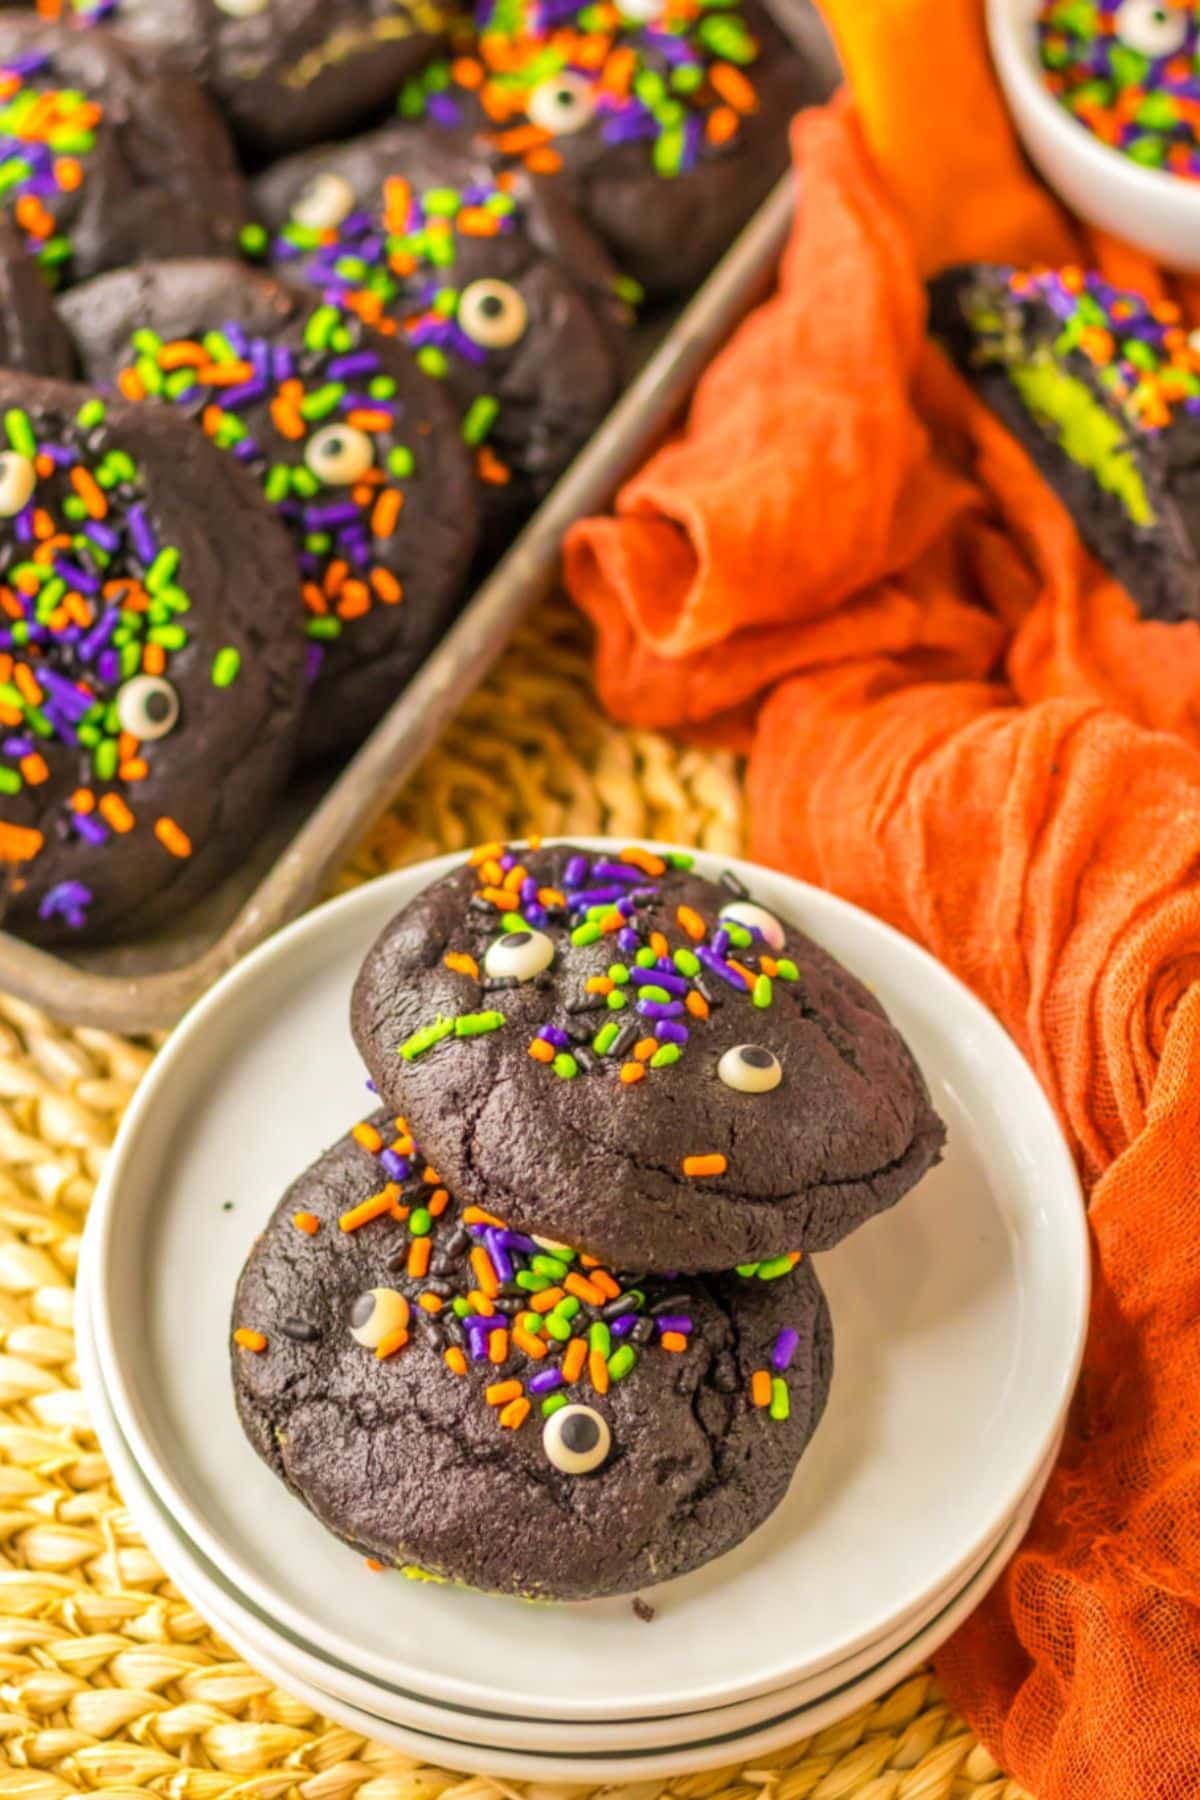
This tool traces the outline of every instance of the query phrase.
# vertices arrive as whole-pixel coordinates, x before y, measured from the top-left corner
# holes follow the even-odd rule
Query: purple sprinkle
[[[233,454],[237,459],[247,463],[252,461],[261,454],[261,448],[257,441],[248,437],[240,440],[233,446]]]
[[[57,707],[52,702],[44,706],[44,714],[59,739],[72,743],[77,742],[77,733],[73,721]]]
[[[515,1271],[511,1260],[504,1246],[502,1233],[493,1227],[487,1227],[484,1235],[489,1255],[497,1276],[502,1284],[513,1280]]]
[[[714,934],[712,941],[712,948],[717,955],[721,957],[725,956],[730,946],[731,940],[729,933],[725,928],[719,927]]]
[[[506,1249],[528,1255],[537,1254],[539,1248],[531,1237],[506,1229],[499,1233],[500,1241]]]
[[[517,866],[516,859],[511,852],[505,852],[500,859],[500,868],[506,872]]]
[[[324,661],[324,649],[319,643],[310,642],[308,646],[306,669],[306,680],[310,686],[314,684],[318,678]]]
[[[685,1025],[663,1019],[656,1024],[655,1035],[659,1041],[676,1043],[681,1045],[687,1043],[689,1039],[689,1031]]]
[[[695,954],[705,966],[740,993],[746,993],[746,982],[739,972],[731,967],[708,946],[702,944],[696,947]]]
[[[690,1315],[660,1315],[655,1318],[656,1327],[660,1334],[667,1332],[676,1332],[685,1336],[691,1333],[694,1328],[694,1321]]]
[[[107,841],[109,834],[107,827],[94,816],[73,812],[70,816],[70,822],[81,837],[94,845],[100,845]]]
[[[644,871],[633,866],[615,861],[599,859],[594,866],[593,874],[602,880],[617,881],[636,886],[644,880]]]
[[[265,383],[258,378],[226,389],[222,398],[223,408],[228,411],[235,411],[247,408],[265,399],[268,391]]]
[[[683,1016],[685,1009],[683,1003],[676,1001],[666,1003],[646,1000],[639,1000],[636,1004],[637,1012],[647,1018],[658,1020],[666,1020]]]
[[[617,935],[617,945],[624,953],[635,953],[640,946],[640,938],[638,932],[626,926]]]
[[[72,721],[77,721],[87,713],[93,703],[90,697],[82,693],[74,683],[53,669],[39,668],[38,672],[40,684],[57,709]]]
[[[304,524],[307,531],[320,532],[361,521],[360,509],[351,502],[339,502],[321,506],[309,506],[304,509]]]
[[[222,327],[222,332],[239,360],[246,360],[249,352],[249,340],[243,328],[234,320],[226,320]]]
[[[524,907],[524,915],[529,925],[540,926],[547,922],[549,916],[547,910],[539,904],[533,903],[526,903]]]
[[[569,1046],[570,1040],[566,1031],[562,1028],[549,1023],[539,1029],[537,1036],[559,1049],[565,1049]]]
[[[386,1148],[379,1155],[379,1162],[392,1181],[401,1183],[409,1179],[411,1172],[411,1162],[390,1148]]]
[[[130,507],[127,516],[127,523],[130,536],[135,551],[140,561],[147,567],[152,564],[157,554],[157,543],[145,507],[140,502]]]
[[[332,359],[328,364],[327,373],[329,379],[337,382],[353,380],[361,376],[373,376],[379,372],[380,366],[378,355],[374,351],[361,350]]]
[[[295,360],[292,352],[287,346],[279,345],[274,347],[272,355],[272,376],[277,384],[294,377],[295,372]]]
[[[587,878],[589,865],[586,857],[582,855],[572,856],[567,864],[564,875],[564,886],[572,889],[580,887]]]
[[[528,1379],[526,1386],[529,1393],[540,1394],[548,1393],[565,1384],[565,1379],[558,1367],[551,1367],[539,1371]]]
[[[77,881],[63,881],[52,887],[39,903],[38,916],[44,920],[60,915],[72,929],[82,929],[86,923],[86,910],[93,900],[93,893],[87,886]]]
[[[613,1337],[622,1338],[628,1335],[634,1328],[638,1320],[638,1313],[635,1306],[634,1310],[620,1315],[610,1321],[610,1332]]]
[[[435,124],[453,129],[462,125],[462,116],[460,107],[447,94],[434,94],[429,97],[427,108],[428,116]]]
[[[652,968],[635,967],[630,972],[632,982],[638,986],[656,985],[673,994],[683,995],[687,993],[689,984],[685,979],[673,973],[668,973],[659,966]]]
[[[119,678],[121,670],[120,657],[115,650],[110,647],[103,650],[98,659],[97,664],[98,673],[102,682],[110,685],[116,682]]]
[[[522,883],[519,891],[522,902],[536,901],[539,890],[537,880],[532,877],[526,877]]]
[[[35,740],[30,736],[12,736],[4,740],[1,747],[5,755],[11,758],[20,759],[35,752],[36,746]]]
[[[92,520],[84,528],[84,534],[106,552],[114,552],[119,548],[120,540],[119,535],[109,527],[100,522]]]
[[[583,910],[592,906],[611,905],[622,897],[622,889],[614,886],[605,886],[584,889],[572,894],[570,903],[572,911]]]
[[[784,1327],[779,1333],[771,1354],[771,1365],[777,1372],[782,1373],[789,1367],[799,1343],[798,1333],[790,1327]]]
[[[85,594],[94,595],[100,591],[101,581],[95,576],[77,565],[57,556],[53,564],[56,573],[70,585]]]

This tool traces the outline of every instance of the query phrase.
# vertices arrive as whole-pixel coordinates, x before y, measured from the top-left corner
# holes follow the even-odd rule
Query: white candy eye
[[[533,1235],[532,1241],[540,1248],[551,1254],[566,1252],[569,1256],[574,1254],[573,1247],[569,1246],[548,1238]]]
[[[772,1091],[780,1085],[783,1077],[782,1067],[774,1054],[768,1049],[760,1045],[746,1044],[730,1048],[719,1060],[717,1073],[723,1084],[736,1091],[746,1093],[762,1093]]]
[[[458,302],[457,322],[469,339],[485,348],[507,348],[518,342],[524,334],[528,323],[527,307],[520,293],[507,283],[499,280],[486,279],[473,282],[463,290]]]
[[[1124,45],[1151,58],[1169,57],[1182,49],[1186,41],[1188,28],[1185,13],[1177,6],[1158,0],[1124,0],[1115,17],[1116,34]]]
[[[642,25],[658,22],[666,12],[665,0],[616,0],[618,11],[623,19],[633,24]]]
[[[394,1332],[407,1326],[410,1315],[409,1302],[395,1290],[387,1288],[376,1288],[365,1292],[356,1299],[350,1315],[351,1335],[357,1343],[369,1349],[375,1349]]]
[[[214,0],[218,9],[230,16],[238,18],[252,16],[265,11],[271,0]]]
[[[0,453],[0,517],[13,517],[24,510],[32,497],[37,483],[36,471],[33,462],[22,454],[12,451]]]
[[[309,470],[325,484],[331,486],[349,486],[359,480],[375,463],[375,451],[371,438],[359,428],[332,423],[318,431],[307,444],[304,457]]]
[[[561,1472],[572,1475],[582,1475],[598,1469],[607,1458],[611,1447],[611,1434],[606,1420],[593,1409],[584,1405],[574,1404],[558,1409],[546,1422],[543,1433],[543,1445],[549,1461]]]
[[[592,85],[584,78],[569,70],[563,70],[556,76],[540,83],[530,95],[527,110],[531,122],[554,135],[568,135],[580,131],[590,123],[595,113],[595,100]]]
[[[759,933],[772,951],[782,951],[785,946],[786,934],[779,920],[765,909],[749,901],[736,901],[722,908],[720,915],[721,921],[729,921]]]
[[[305,228],[317,230],[335,229],[353,211],[355,203],[354,190],[345,178],[331,171],[318,173],[304,188],[292,207],[292,219]]]
[[[543,933],[532,929],[517,929],[504,934],[489,946],[484,959],[485,973],[496,979],[514,979],[520,982],[529,981],[549,967],[554,957],[554,946],[550,938]]]
[[[168,735],[178,721],[180,710],[178,695],[171,683],[160,677],[141,674],[131,679],[120,688],[116,697],[117,713],[121,729],[143,742],[155,741]]]

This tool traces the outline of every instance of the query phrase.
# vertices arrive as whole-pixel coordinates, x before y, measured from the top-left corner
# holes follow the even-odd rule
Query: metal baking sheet
[[[659,326],[660,340],[593,439],[564,475],[364,745],[334,777],[297,780],[276,808],[277,822],[249,863],[165,931],[125,944],[75,952],[46,951],[0,931],[0,988],[73,1023],[132,1033],[168,1027],[234,962],[316,901],[374,819],[383,811],[449,719],[484,676],[525,614],[551,592],[559,576],[561,539],[571,522],[609,507],[618,488],[675,420],[707,362],[769,285],[789,228],[793,179],[782,180],[702,287],[670,324]]]

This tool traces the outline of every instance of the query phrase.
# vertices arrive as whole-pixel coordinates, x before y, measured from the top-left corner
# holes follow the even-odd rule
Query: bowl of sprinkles
[[[1200,273],[1200,4],[1195,0],[988,0],[989,35],[997,73],[1024,146],[1048,185],[1087,223],[1126,240],[1177,271]]]

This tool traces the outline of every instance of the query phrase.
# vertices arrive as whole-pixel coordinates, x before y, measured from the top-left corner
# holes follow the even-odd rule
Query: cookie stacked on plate
[[[254,1447],[331,1531],[381,1565],[503,1593],[567,1600],[628,1591],[694,1569],[736,1545],[776,1508],[820,1419],[832,1375],[832,1324],[809,1253],[828,1248],[908,1192],[938,1159],[945,1134],[911,1054],[869,991],[814,942],[757,903],[731,875],[720,886],[693,872],[690,858],[631,846],[611,851],[492,844],[424,891],[391,922],[365,960],[352,1000],[352,1026],[381,1106],[292,1184],[246,1264],[234,1304],[233,1377],[240,1415]]]

